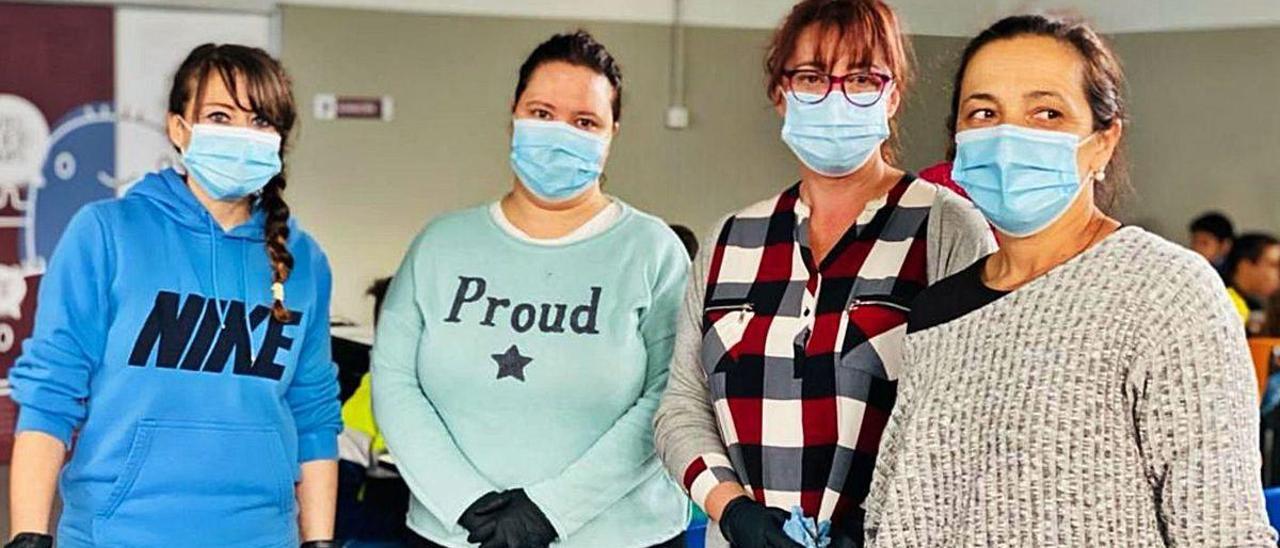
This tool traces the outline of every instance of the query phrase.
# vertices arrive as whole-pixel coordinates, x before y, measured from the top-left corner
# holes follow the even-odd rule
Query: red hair
[[[795,52],[800,36],[811,28],[816,28],[822,38],[834,36],[829,50],[816,52],[819,62],[828,72],[841,73],[844,67],[833,67],[836,60],[847,55],[858,69],[868,69],[881,62],[891,73],[894,88],[904,97],[914,78],[911,63],[912,52],[909,38],[904,34],[899,20],[894,10],[882,0],[803,0],[794,6],[772,37],[765,60],[768,97],[776,104],[783,100],[779,92],[788,69],[786,64]],[[892,136],[882,149],[885,159],[891,163],[896,160],[897,138],[897,123],[895,119],[891,122]]]

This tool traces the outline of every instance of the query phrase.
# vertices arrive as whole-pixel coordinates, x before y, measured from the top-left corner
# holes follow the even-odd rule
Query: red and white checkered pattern
[[[710,264],[704,308],[702,362],[710,386],[715,416],[728,454],[704,454],[686,468],[683,484],[699,503],[721,481],[738,481],[761,503],[786,510],[797,504],[808,515],[860,528],[861,503],[867,492],[881,434],[894,401],[907,312],[914,296],[926,286],[925,239],[928,215],[937,191],[935,185],[907,176],[883,199],[868,205],[855,224],[820,263],[815,262],[808,244],[809,208],[799,200],[799,184],[726,220]]]

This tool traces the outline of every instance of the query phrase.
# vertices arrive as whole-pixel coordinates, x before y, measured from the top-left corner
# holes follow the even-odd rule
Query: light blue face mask
[[[561,202],[579,196],[598,180],[601,175],[610,142],[609,138],[579,129],[562,122],[525,119],[518,119],[514,121],[510,162],[513,170],[525,188],[540,199],[550,202]]]
[[[1077,150],[1085,141],[1075,134],[1033,129],[1012,125],[999,126],[963,131],[956,135],[956,154],[951,176],[969,195],[976,206],[993,225],[1004,234],[1016,237],[1030,236],[1050,226],[1065,213],[1083,188],[1077,166]]]
[[[815,105],[797,99],[791,92],[785,93],[787,106],[782,133],[782,139],[802,163],[817,173],[829,177],[841,177],[849,175],[866,163],[890,134],[886,107],[887,99],[883,95],[877,102],[875,93],[855,95],[858,102],[875,103],[867,108],[851,104],[837,89]],[[817,95],[799,94],[807,100],[819,100]]]
[[[259,191],[283,169],[280,156],[281,138],[278,134],[240,127],[205,124],[195,124],[191,129],[190,141],[182,156],[183,164],[196,181],[212,198],[222,201],[234,201]]]

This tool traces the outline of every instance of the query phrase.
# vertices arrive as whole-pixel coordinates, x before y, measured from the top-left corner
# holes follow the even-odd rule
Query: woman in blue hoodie
[[[169,100],[168,137],[183,154],[184,173],[172,170],[149,174],[124,198],[85,205],[68,225],[41,281],[35,330],[10,375],[14,399],[20,406],[11,477],[13,546],[50,546],[49,519],[56,479],[64,506],[57,531],[59,547],[130,546],[294,547],[301,541],[322,546],[331,538],[336,479],[336,437],[340,424],[335,371],[330,359],[328,326],[331,277],[326,257],[311,238],[294,225],[284,200],[283,150],[296,116],[288,79],[279,63],[261,50],[232,45],[205,45],[195,48],[177,71]]]

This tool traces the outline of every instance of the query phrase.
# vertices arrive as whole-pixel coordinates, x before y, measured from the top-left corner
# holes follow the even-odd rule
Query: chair
[[[1274,358],[1275,347],[1280,346],[1280,338],[1272,337],[1255,337],[1248,340],[1250,351],[1253,359],[1258,387],[1259,398],[1264,393]]]
[[[1265,503],[1270,522],[1273,528],[1280,529],[1280,487],[1275,487],[1264,490]]]

